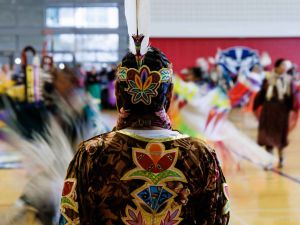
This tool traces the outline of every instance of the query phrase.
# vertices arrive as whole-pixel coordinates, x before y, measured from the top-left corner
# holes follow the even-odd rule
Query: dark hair
[[[276,60],[274,66],[276,68],[280,67],[283,62],[287,60],[283,58],[280,58]]]
[[[198,67],[193,67],[189,69],[192,71],[192,72],[195,78],[196,79],[200,79],[200,81],[203,77],[204,73],[202,69]]]
[[[117,80],[116,84],[117,104],[119,108],[122,107],[126,110],[129,109],[136,113],[147,112],[155,112],[160,110],[164,107],[168,107],[169,101],[167,94],[172,83],[161,83],[157,90],[158,95],[156,97],[152,97],[152,101],[150,105],[146,105],[141,102],[134,104],[131,101],[131,95],[125,91],[128,87],[127,82],[123,81],[119,81]],[[160,50],[153,47],[150,48],[143,58],[143,65],[148,66],[151,71],[158,71],[163,68],[168,68],[170,62],[164,54]],[[134,54],[130,52],[125,55],[122,61],[122,67],[138,69],[138,65]]]
[[[143,61],[143,65],[147,65],[152,71],[157,71],[161,69],[162,68],[167,68],[170,63],[165,54],[160,51],[159,49],[152,47],[150,47],[150,48],[146,54],[145,55]],[[137,70],[138,66],[135,57],[134,53],[128,52],[122,60],[122,65],[123,67],[132,68],[136,68]]]
[[[297,65],[293,64],[291,68],[287,71],[287,75],[288,74],[292,76],[296,76],[298,72],[298,68]]]

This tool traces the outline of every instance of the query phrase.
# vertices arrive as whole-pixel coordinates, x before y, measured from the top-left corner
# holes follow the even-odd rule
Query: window
[[[113,62],[118,61],[119,38],[118,34],[62,34],[52,36],[48,36],[48,51],[53,52],[54,54],[54,62],[63,61],[65,62],[74,60],[71,53],[65,54],[67,52],[74,52],[76,61],[81,62]]]
[[[118,34],[98,34],[100,35],[94,34],[58,34],[60,35],[48,36],[48,44],[49,42],[48,49],[50,51],[118,51],[119,47],[119,38]]]
[[[106,34],[92,35],[86,34],[84,35],[76,35],[76,50],[80,51],[85,50],[92,50],[111,51],[118,51],[119,46],[119,38],[118,34]]]
[[[114,62],[118,60],[118,52],[76,52],[75,55],[76,60],[82,62]]]
[[[47,36],[48,50],[53,56],[55,62],[74,62],[74,61],[88,65],[111,63],[113,63],[119,60],[119,35],[122,33],[119,28],[119,7],[117,3],[104,4],[99,3],[95,4],[87,4],[84,6],[63,6],[59,5],[55,6],[50,6],[46,8],[45,24],[48,30],[55,28],[53,34]],[[107,32],[108,28],[111,32]],[[124,25],[121,20],[121,25]]]
[[[54,55],[53,53],[53,58],[54,62],[72,62],[73,60],[73,55],[70,53],[55,53]]]
[[[117,7],[52,7],[46,9],[46,26],[51,27],[65,27],[86,28],[119,28],[119,13]]]
[[[73,34],[58,34],[60,35],[49,36],[48,39],[48,47],[49,51],[75,51],[75,35]]]

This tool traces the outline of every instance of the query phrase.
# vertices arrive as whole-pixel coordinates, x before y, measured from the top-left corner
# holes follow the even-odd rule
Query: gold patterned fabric
[[[228,188],[214,152],[206,143],[201,140],[180,135],[170,138],[145,138],[122,131],[120,132],[112,132],[97,136],[81,144],[69,167],[62,196],[60,225],[70,224],[93,225],[117,225],[121,224],[138,225],[189,225],[193,224],[220,225],[229,224],[229,211]]]

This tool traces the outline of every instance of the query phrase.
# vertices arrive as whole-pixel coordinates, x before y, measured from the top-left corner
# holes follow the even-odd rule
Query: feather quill
[[[144,55],[148,50],[149,42],[149,38],[150,16],[150,0],[125,0],[125,14],[127,22],[129,38],[129,49],[133,54],[137,53],[134,41],[132,37],[132,35],[138,35],[143,34],[144,38],[141,44],[141,55]]]

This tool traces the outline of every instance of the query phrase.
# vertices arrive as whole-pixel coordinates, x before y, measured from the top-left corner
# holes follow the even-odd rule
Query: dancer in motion
[[[62,195],[60,225],[71,224],[93,225],[100,224],[125,224],[156,225],[179,224],[215,224],[224,225],[229,223],[229,211],[228,188],[214,151],[204,141],[186,136],[172,130],[167,111],[169,107],[173,89],[171,64],[164,54],[159,50],[153,47],[148,47],[149,38],[145,29],[150,26],[144,21],[149,19],[147,12],[150,2],[145,0],[138,1],[126,0],[125,5],[129,32],[132,36],[130,51],[123,59],[117,70],[116,94],[119,117],[114,131],[95,137],[82,143],[69,166]]]
[[[288,144],[288,140],[289,114],[293,107],[292,80],[290,76],[286,74],[286,59],[278,59],[275,63],[275,67],[274,71],[269,78],[265,79],[262,88],[257,95],[254,104],[254,110],[258,110],[258,107],[262,106],[262,109],[259,121],[258,144],[265,146],[268,152],[272,153],[275,146],[278,150],[279,160],[278,168],[283,168],[283,150]]]
[[[31,224],[28,218],[38,224],[49,225],[58,224],[59,218],[59,203],[66,170],[70,161],[74,155],[78,143],[97,134],[107,131],[101,120],[101,116],[98,110],[88,97],[76,91],[76,83],[73,81],[74,75],[71,70],[57,70],[51,69],[51,65],[44,65],[40,69],[37,64],[34,76],[39,82],[33,82],[40,87],[41,92],[31,96],[40,96],[30,101],[23,96],[24,101],[21,101],[10,93],[4,93],[2,99],[3,105],[3,109],[0,114],[0,118],[3,124],[0,130],[0,140],[6,147],[15,160],[13,166],[18,166],[21,164],[26,173],[26,181],[25,186],[20,197],[14,204],[3,207],[0,211],[1,225],[14,225]],[[27,81],[28,93],[34,93],[34,86],[30,86]],[[12,179],[17,180],[20,178],[18,173],[14,173]],[[24,65],[23,68],[31,68],[31,64]],[[29,46],[24,49],[34,49]],[[24,71],[31,72],[31,70]]]

